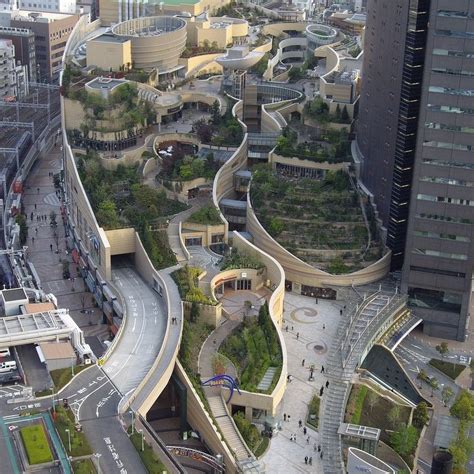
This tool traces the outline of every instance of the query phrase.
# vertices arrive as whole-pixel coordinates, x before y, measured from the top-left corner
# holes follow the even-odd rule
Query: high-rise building
[[[9,99],[15,99],[20,98],[27,94],[28,90],[28,81],[27,68],[20,64],[16,65],[15,54],[15,47],[10,39],[0,39],[0,97],[2,100]]]
[[[15,28],[0,26],[0,39],[7,39],[11,40],[15,47],[15,58],[18,64],[18,60],[24,67],[25,65],[28,69],[29,82],[36,82],[37,65],[36,61],[35,38],[34,34],[31,30],[23,28]]]
[[[402,289],[408,293],[410,303],[424,320],[423,329],[429,335],[464,340],[471,303],[474,253],[474,1],[468,0],[369,0],[365,38],[363,76],[357,136],[357,142],[361,165],[361,182],[372,197],[385,232],[386,242],[392,251],[392,270],[402,269]]]

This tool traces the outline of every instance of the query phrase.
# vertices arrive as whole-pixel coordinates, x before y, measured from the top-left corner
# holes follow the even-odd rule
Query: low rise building
[[[21,63],[16,64],[15,55],[15,47],[11,40],[1,39],[0,42],[0,97],[4,98],[17,98],[26,95],[28,90],[28,74],[26,66],[22,66]]]
[[[87,44],[86,56],[87,66],[95,66],[105,71],[116,71],[125,70],[131,67],[132,63],[132,59],[131,40],[128,38],[111,34],[104,34],[88,41]]]
[[[35,35],[36,58],[39,73],[38,82],[48,81],[53,82],[57,81],[62,67],[61,62],[65,47],[68,39],[73,29],[79,18],[79,15],[56,13],[36,12],[24,10],[18,10],[12,14],[10,26],[14,28],[30,29]]]

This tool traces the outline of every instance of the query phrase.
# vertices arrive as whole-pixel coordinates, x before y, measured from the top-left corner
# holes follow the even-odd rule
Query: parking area
[[[53,385],[53,383],[49,373],[45,365],[40,360],[35,347],[32,343],[28,345],[20,346],[17,348],[19,357],[26,377],[26,384],[32,387],[34,392],[50,389]]]

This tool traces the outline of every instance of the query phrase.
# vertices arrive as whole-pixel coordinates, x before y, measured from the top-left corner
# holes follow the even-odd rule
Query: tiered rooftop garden
[[[289,178],[279,174],[266,167],[259,167],[254,174],[251,189],[251,199],[253,208],[259,220],[266,230],[284,247],[294,255],[313,266],[335,274],[349,273],[364,268],[381,257],[383,253],[383,248],[377,236],[375,222],[370,218],[368,229],[365,220],[359,195],[352,187],[348,173],[344,171],[328,172],[322,180],[294,178]],[[368,213],[370,208],[366,206]]]

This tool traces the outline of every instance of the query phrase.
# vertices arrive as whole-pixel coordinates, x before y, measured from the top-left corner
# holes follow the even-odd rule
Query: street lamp
[[[144,436],[143,429],[139,429],[138,431],[141,435],[141,450],[143,453],[144,449]]]
[[[94,453],[93,456],[96,460],[97,468],[97,474],[101,474],[99,458],[101,457],[101,454],[99,453]]]
[[[68,438],[68,443],[69,453],[71,453],[71,436],[70,431],[69,429],[65,429],[66,434],[67,432]]]
[[[54,391],[54,385],[51,389],[52,393],[52,404],[53,412],[56,413],[55,405],[54,396],[55,396]]]

